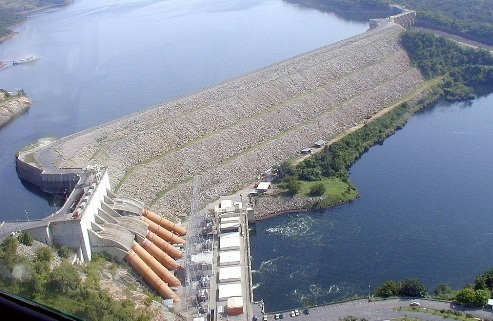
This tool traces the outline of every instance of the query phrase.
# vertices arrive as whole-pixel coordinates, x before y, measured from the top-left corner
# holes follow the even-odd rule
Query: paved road
[[[357,318],[365,318],[370,321],[381,321],[401,318],[405,316],[418,318],[422,320],[439,321],[443,321],[444,317],[421,312],[404,311],[404,310],[399,311],[397,307],[408,307],[413,300],[407,299],[392,299],[383,301],[369,302],[366,300],[358,300],[342,303],[310,308],[310,314],[304,315],[300,309],[300,316],[290,317],[288,312],[284,312],[284,319],[293,320],[299,319],[299,321],[325,321],[336,320],[349,316],[353,316]],[[470,313],[476,317],[484,319],[491,319],[493,316],[493,310],[469,309],[446,302],[419,299],[415,301],[420,302],[422,308],[426,308],[438,310],[443,309],[450,309]],[[268,314],[268,320],[274,320],[273,314]]]

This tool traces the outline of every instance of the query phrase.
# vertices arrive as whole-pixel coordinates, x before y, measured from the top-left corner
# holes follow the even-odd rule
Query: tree
[[[402,282],[401,285],[399,292],[399,295],[403,296],[416,297],[423,297],[426,293],[426,288],[423,283],[419,280],[415,278],[411,279],[407,279]]]
[[[452,288],[449,285],[445,284],[439,284],[434,291],[434,294],[439,297],[444,298],[446,298],[450,296],[453,292]]]
[[[36,253],[36,261],[49,263],[53,257],[53,253],[51,249],[48,247],[42,247],[44,248],[40,248]]]
[[[311,186],[309,193],[310,196],[320,196],[324,194],[326,190],[326,185],[321,182],[319,183],[317,183]]]
[[[465,288],[461,290],[460,290],[456,297],[456,300],[462,304],[471,305],[473,305],[476,300],[476,297],[475,290],[471,288]]]
[[[488,300],[491,296],[491,292],[486,290],[481,289],[479,290],[475,290],[475,304],[479,306],[483,306],[487,304]]]
[[[278,178],[282,179],[286,176],[290,176],[294,174],[293,168],[292,167],[290,163],[286,161],[284,161],[274,168],[276,170]]]
[[[379,287],[377,287],[375,291],[375,295],[379,297],[388,297],[397,296],[399,292],[400,288],[399,284],[392,280],[388,280],[383,284]]]
[[[50,273],[50,280],[48,283],[48,288],[56,293],[67,294],[71,294],[75,291],[79,289],[81,285],[81,279],[78,271],[76,267],[69,263],[63,263],[55,269]]]
[[[301,187],[301,182],[298,181],[295,177],[291,176],[285,179],[285,186],[289,195],[293,195],[297,194]]]
[[[21,232],[17,237],[19,242],[24,245],[28,246],[32,246],[34,242],[34,239],[32,235],[26,232]]]
[[[16,253],[18,246],[18,241],[15,237],[11,236],[7,236],[1,244],[0,247],[0,262],[2,263],[11,271],[15,263],[17,258]]]

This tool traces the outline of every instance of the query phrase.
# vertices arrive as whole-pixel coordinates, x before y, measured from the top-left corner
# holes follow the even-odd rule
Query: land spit
[[[356,124],[361,123],[413,90],[424,81],[419,71],[411,65],[407,54],[398,41],[404,29],[396,24],[389,22],[367,32],[267,67],[191,94],[60,139],[40,150],[35,156],[38,164],[46,168],[80,168],[94,164],[108,167],[112,185],[118,194],[138,199],[171,219],[188,214],[192,204],[202,207],[223,195],[228,195],[257,179],[260,174],[273,165],[297,155],[302,148],[311,146],[316,140],[322,139],[327,141]]]

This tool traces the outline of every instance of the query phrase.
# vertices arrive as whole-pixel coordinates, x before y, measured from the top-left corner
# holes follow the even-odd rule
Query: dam
[[[186,96],[69,136],[19,152],[16,158],[17,171],[20,178],[30,182],[49,192],[68,196],[65,207],[35,227],[17,228],[6,221],[0,229],[4,236],[7,225],[14,230],[29,230],[38,239],[50,244],[50,240],[58,240],[79,252],[79,259],[89,259],[92,251],[106,251],[127,262],[161,295],[176,302],[180,300],[170,288],[180,284],[162,268],[180,270],[184,233],[160,222],[185,220],[194,209],[201,208],[223,195],[228,195],[250,183],[268,168],[298,154],[304,148],[321,139],[327,141],[364,122],[418,88],[424,80],[418,70],[411,66],[406,53],[400,45],[399,38],[404,28],[391,21],[384,21],[375,28],[355,37],[321,48]],[[156,259],[165,255],[152,254],[150,241],[172,259]],[[148,219],[149,209],[161,214]],[[186,234],[193,239],[195,232]],[[172,246],[161,242],[156,235]]]
[[[378,27],[346,40],[321,48],[186,96],[153,107],[58,140],[38,151],[34,157],[45,169],[62,168],[82,168],[90,164],[100,164],[108,168],[112,184],[119,195],[135,198],[172,218],[187,216],[193,198],[202,206],[242,188],[270,167],[299,153],[301,149],[320,139],[327,141],[357,124],[361,124],[388,105],[400,99],[424,81],[419,71],[411,66],[406,53],[399,43],[399,36],[404,28],[388,20]],[[195,196],[192,189],[197,180],[200,187]]]

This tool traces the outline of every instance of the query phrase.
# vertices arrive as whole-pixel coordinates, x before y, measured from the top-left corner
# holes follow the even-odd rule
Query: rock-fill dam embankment
[[[153,107],[61,139],[36,154],[37,161],[47,167],[82,167],[95,163],[108,167],[112,182],[120,195],[132,197],[152,206],[155,210],[170,214],[188,214],[193,198],[200,206],[238,190],[271,166],[297,154],[302,148],[310,146],[318,139],[327,140],[370,117],[417,87],[424,80],[418,70],[411,66],[409,59],[399,41],[403,28],[396,24],[389,22],[384,25],[343,41],[318,49],[203,90]]]

